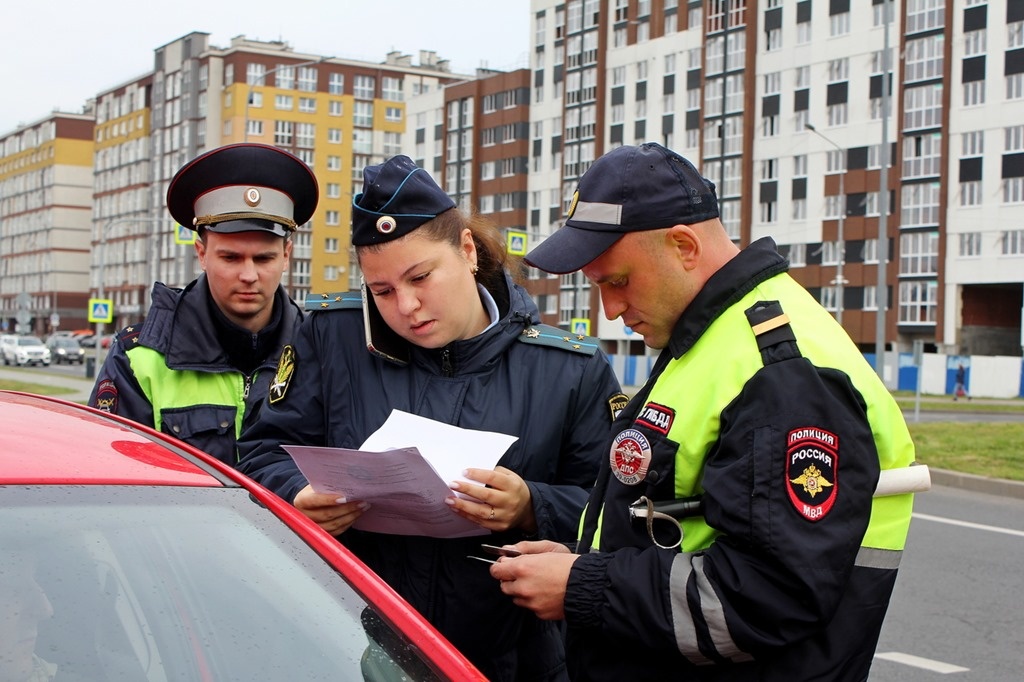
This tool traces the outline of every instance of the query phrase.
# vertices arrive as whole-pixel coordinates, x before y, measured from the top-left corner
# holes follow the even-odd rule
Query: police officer
[[[177,437],[234,466],[237,461],[235,442],[243,424],[265,397],[283,348],[290,343],[303,318],[302,310],[288,296],[279,282],[289,266],[294,229],[310,219],[318,203],[318,185],[310,168],[297,157],[275,147],[248,143],[223,146],[205,153],[187,163],[172,177],[166,201],[173,219],[197,232],[194,246],[203,274],[181,290],[156,282],[153,288],[151,309],[143,324],[128,326],[117,335],[92,391],[90,405],[131,419]]]
[[[526,261],[550,273],[581,271],[600,288],[607,318],[619,317],[661,353],[647,383],[619,416],[585,515],[577,555],[553,543],[518,543],[525,556],[501,559],[490,571],[508,595],[545,618],[566,618],[570,675],[579,680],[862,680],[867,677],[910,523],[912,495],[872,498],[881,470],[909,466],[915,450],[898,406],[841,327],[787,272],[787,263],[767,237],[739,251],[721,224],[714,188],[687,160],[657,144],[619,147],[597,160],[580,181],[566,224],[529,254]]]
[[[498,230],[478,216],[466,216],[434,181],[405,155],[364,169],[363,191],[354,197],[352,239],[365,281],[364,291],[310,297],[310,311],[292,350],[287,350],[260,420],[242,434],[240,469],[273,490],[339,538],[426,617],[492,680],[564,679],[564,653],[558,629],[515,607],[489,576],[486,564],[466,559],[480,554],[480,541],[506,543],[534,537],[565,541],[574,537],[580,512],[597,472],[600,446],[608,437],[613,412],[626,403],[608,361],[594,339],[538,324],[539,314],[529,294],[513,282],[505,266],[506,252]],[[351,527],[366,508],[366,501],[314,493],[281,444],[358,448],[396,409],[466,428],[499,432],[519,437],[493,469],[469,469],[466,476],[477,483],[456,486],[471,499],[448,498],[453,511],[495,535],[450,539],[370,533]]]

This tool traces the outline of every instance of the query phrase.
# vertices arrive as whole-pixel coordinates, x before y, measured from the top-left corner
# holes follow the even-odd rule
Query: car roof
[[[60,399],[0,390],[0,483],[171,485],[186,486],[223,486],[233,482],[186,446],[179,445],[154,431],[124,419]]]

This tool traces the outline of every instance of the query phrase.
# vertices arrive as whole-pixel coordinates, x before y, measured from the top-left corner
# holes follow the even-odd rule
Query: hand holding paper
[[[395,410],[381,428],[367,439],[359,450],[326,447],[284,446],[316,492],[336,494],[349,500],[370,502],[371,506],[352,527],[374,532],[437,537],[457,537],[485,534],[489,531],[451,511],[444,499],[453,495],[448,483],[464,479],[462,472],[468,468],[492,469],[516,438],[503,434],[464,429]]]

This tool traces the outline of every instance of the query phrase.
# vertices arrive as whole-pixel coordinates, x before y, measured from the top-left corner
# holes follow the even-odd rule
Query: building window
[[[261,86],[265,84],[265,79],[266,69],[265,65],[257,63],[247,63],[246,78],[246,83],[251,86]]]
[[[791,267],[802,267],[806,265],[806,244],[801,243],[791,244],[789,252],[788,259]]]
[[[806,220],[807,214],[807,203],[806,199],[792,199],[792,209],[791,216],[793,220]]]
[[[964,106],[975,106],[985,104],[985,80],[963,83],[963,102]]]
[[[289,121],[275,121],[274,145],[279,146],[288,147],[292,146],[293,140],[293,123]]]
[[[900,227],[921,226],[930,226],[937,225],[939,221],[939,183],[931,183],[911,184],[905,185],[901,194],[902,198],[901,217]]]
[[[325,213],[325,225],[335,226],[340,224],[340,215],[339,211],[335,210],[327,210]]]
[[[344,94],[344,73],[329,73],[328,89],[328,93],[336,95]]]
[[[340,187],[340,183],[327,183],[325,193],[328,198],[340,198],[341,194]]]
[[[337,281],[339,276],[339,270],[337,266],[333,265],[326,265],[324,268],[324,277],[325,281]]]
[[[960,183],[960,207],[980,206],[982,203],[982,184],[979,179],[974,181],[966,181]]]
[[[373,102],[369,101],[357,101],[353,103],[353,124],[358,127],[373,128]]]
[[[279,65],[276,67],[275,84],[278,89],[294,89],[295,85],[295,70],[293,66],[285,65]]]
[[[915,232],[902,234],[900,238],[900,275],[935,275],[938,271],[938,253],[939,237],[938,232],[927,231],[929,232]]]
[[[400,102],[404,100],[402,88],[402,79],[394,77],[386,76],[382,78],[382,91],[381,98],[393,102]]]
[[[316,113],[316,101],[314,98],[306,97],[299,97],[299,111],[303,113]]]
[[[915,281],[913,282],[902,282],[899,286],[899,300],[898,319],[900,324],[934,324],[936,320],[937,302],[937,281]]]
[[[299,67],[298,90],[305,92],[316,92],[318,79],[318,69],[313,66]]]
[[[959,256],[968,258],[981,256],[981,233],[961,233],[959,236]]]
[[[279,94],[275,96],[275,109],[291,111],[293,108],[293,97],[290,95],[285,95]]]
[[[941,155],[942,137],[940,133],[905,136],[903,144],[903,178],[913,178],[938,176],[941,169]]]
[[[327,130],[327,134],[328,143],[335,144],[342,144],[342,133],[341,129],[331,128]]]
[[[942,118],[942,97],[943,91],[941,84],[905,88],[904,123],[904,128],[909,130],[915,129],[940,127]],[[982,84],[985,81],[977,81]]]
[[[1002,255],[1020,255],[1024,254],[1024,230],[1011,230],[1002,232],[1000,237],[1002,244]]]
[[[1024,73],[1017,73],[1006,76],[1006,100],[1018,100],[1024,98]]]
[[[1003,203],[1010,204],[1015,204],[1024,203],[1024,178],[1021,177],[1003,178]]]
[[[327,171],[341,171],[341,157],[334,155],[329,155],[327,158]]]
[[[836,14],[830,16],[830,36],[835,37],[850,34],[850,12],[849,11]]]
[[[906,41],[905,55],[904,82],[910,83],[915,81],[928,80],[942,77],[943,65],[944,36],[940,34]]]
[[[912,34],[944,27],[945,2],[940,2],[936,0],[908,0],[906,6],[906,34]]]
[[[343,116],[343,102],[338,100],[329,101],[328,115],[338,117]]]
[[[324,248],[325,253],[339,253],[339,238],[330,237],[325,239]]]
[[[374,99],[376,87],[376,80],[373,76],[359,75],[355,75],[354,80],[353,95],[358,99],[365,99],[370,100]]]

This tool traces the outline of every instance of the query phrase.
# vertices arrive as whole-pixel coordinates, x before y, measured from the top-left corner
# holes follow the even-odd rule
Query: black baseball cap
[[[687,159],[657,143],[646,143],[638,146],[621,146],[601,156],[582,176],[571,203],[565,224],[531,251],[525,258],[528,264],[550,273],[562,274],[576,271],[593,261],[627,233],[671,227],[678,224],[694,224],[720,216],[714,183],[703,177]]]

